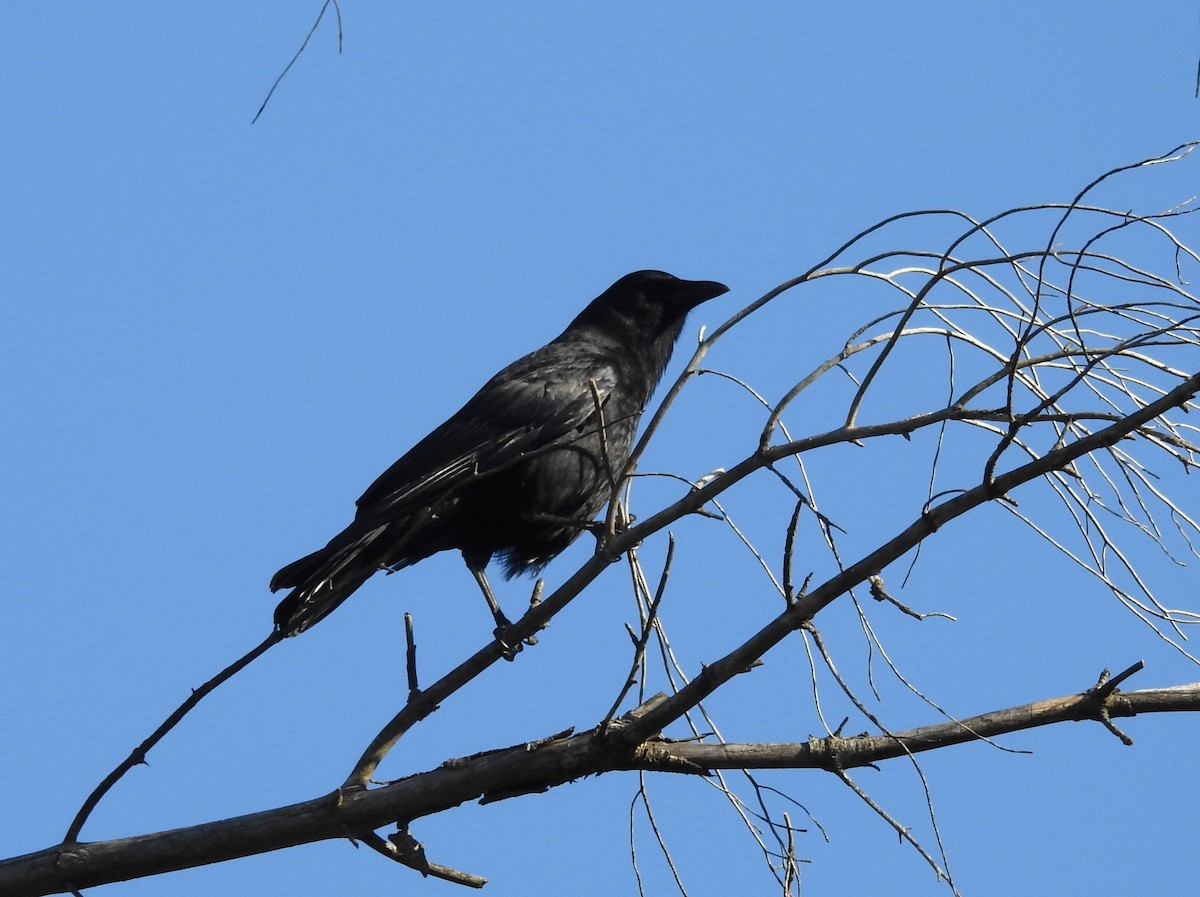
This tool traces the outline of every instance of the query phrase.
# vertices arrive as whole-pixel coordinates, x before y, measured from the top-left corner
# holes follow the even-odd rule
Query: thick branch
[[[1054,698],[958,720],[927,726],[888,736],[829,737],[798,743],[709,744],[689,742],[670,744],[667,749],[672,757],[708,769],[794,768],[849,768],[863,766],[885,760],[1027,729],[1069,721],[1101,720],[1097,709],[1103,705],[1109,717],[1125,717],[1154,712],[1200,711],[1200,682],[1187,685],[1116,694],[1101,705],[1088,693]]]
[[[67,844],[0,862],[0,892],[9,897],[37,897],[208,864],[327,839],[359,837],[386,825],[411,821],[476,799],[495,800],[548,789],[583,776],[622,770],[643,770],[697,774],[720,768],[846,768],[1014,731],[1066,721],[1131,716],[1141,713],[1200,711],[1200,682],[1171,688],[1107,694],[1099,689],[883,736],[835,737],[794,744],[703,744],[654,740],[629,748],[621,740],[591,732],[514,747],[449,762],[438,768],[371,791],[337,792],[302,803],[198,826],[102,842]]]

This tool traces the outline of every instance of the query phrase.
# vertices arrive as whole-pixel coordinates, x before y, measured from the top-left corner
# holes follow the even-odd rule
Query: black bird
[[[359,497],[354,521],[323,548],[284,567],[271,578],[270,590],[292,589],[275,610],[275,624],[285,636],[298,634],[324,618],[377,571],[401,569],[443,550],[459,549],[487,599],[501,635],[508,623],[491,592],[484,570],[493,555],[500,555],[507,576],[538,571],[576,539],[609,500],[614,482],[629,458],[641,413],[667,364],[689,310],[729,289],[719,282],[683,280],[661,271],[639,271],[622,277],[585,308],[556,339],[498,372],[457,412],[392,465]]]

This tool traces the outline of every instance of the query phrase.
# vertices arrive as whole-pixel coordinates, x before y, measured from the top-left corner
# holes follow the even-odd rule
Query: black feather
[[[663,373],[690,309],[727,291],[727,286],[709,281],[685,281],[659,271],[639,271],[621,278],[583,310],[558,338],[500,371],[461,409],[386,470],[358,500],[355,520],[324,548],[283,567],[270,581],[271,590],[292,589],[275,610],[275,624],[287,635],[297,634],[326,616],[378,570],[404,568],[442,550],[458,549],[478,576],[491,557],[498,554],[508,575],[538,571],[576,538],[610,498],[613,480],[629,458],[642,411]],[[603,431],[595,400],[600,397]]]

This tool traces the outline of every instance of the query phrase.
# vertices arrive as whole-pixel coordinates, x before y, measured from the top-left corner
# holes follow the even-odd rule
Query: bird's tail
[[[287,588],[293,589],[277,606],[274,616],[275,625],[284,636],[295,635],[309,628],[333,611],[381,567],[370,547],[387,527],[381,526],[363,532],[352,526],[332,540],[327,546],[280,569],[269,583],[272,592]]]

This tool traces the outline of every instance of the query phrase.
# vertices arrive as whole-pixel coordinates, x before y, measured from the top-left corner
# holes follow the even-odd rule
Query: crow
[[[276,630],[285,637],[301,633],[328,615],[377,571],[397,571],[443,550],[457,549],[482,590],[496,622],[498,639],[509,624],[492,593],[484,568],[498,554],[507,576],[538,572],[588,528],[610,497],[632,450],[640,416],[665,369],[690,309],[729,290],[723,283],[682,280],[664,272],[646,270],[625,275],[590,303],[557,338],[495,374],[464,406],[387,469],[358,499],[355,520],[321,549],[281,568],[270,581],[270,590],[292,589],[274,611]]]

